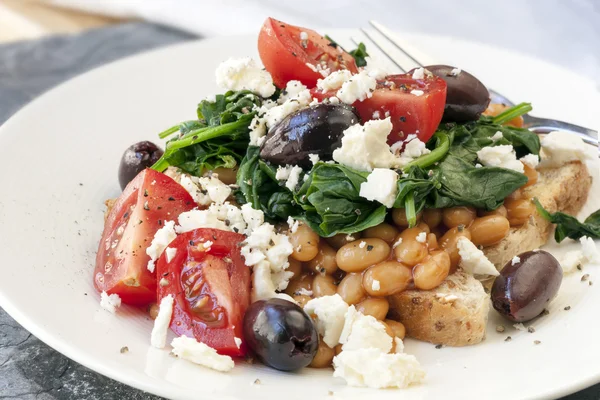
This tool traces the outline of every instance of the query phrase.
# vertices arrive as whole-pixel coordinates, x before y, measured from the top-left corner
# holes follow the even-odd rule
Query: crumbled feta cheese
[[[423,67],[415,69],[415,70],[412,75],[412,79],[424,79],[425,77],[425,71]]]
[[[367,178],[367,181],[361,184],[359,195],[362,197],[372,201],[377,201],[389,208],[393,207],[396,197],[398,189],[397,185],[398,175],[394,170],[383,168],[374,168]]]
[[[300,39],[304,41],[307,40],[308,40],[308,34],[306,32],[302,31],[301,33],[300,31]]]
[[[301,167],[297,166],[293,166],[290,171],[289,176],[286,181],[285,185],[289,190],[293,192],[296,188],[300,180],[300,176],[303,171]]]
[[[309,296],[309,297],[313,295],[313,292],[314,291],[303,288],[301,288],[296,292],[298,295],[302,295]]]
[[[203,210],[197,210],[197,209],[181,213],[178,218],[179,225],[175,229],[177,233],[183,233],[202,228],[211,228],[225,230],[229,230],[225,222],[219,219],[210,206],[209,209]]]
[[[147,269],[152,273],[154,272],[156,266],[155,261],[151,260],[149,260],[147,265]]]
[[[153,238],[150,246],[146,250],[146,254],[151,257],[151,261],[156,261],[160,256],[165,249],[177,236],[174,227],[176,222],[172,221],[167,221],[162,228],[158,229]]]
[[[235,59],[231,58],[226,61],[221,63],[216,70],[216,75],[217,85],[225,89],[234,91],[247,90],[256,93],[265,98],[272,96],[276,89],[270,74],[259,66],[252,58],[243,58]]]
[[[317,88],[324,92],[333,91],[337,91],[347,81],[352,77],[352,73],[350,71],[343,69],[344,70],[335,71],[330,74],[325,78],[317,80]]]
[[[415,89],[412,89],[410,93],[416,96],[422,96],[424,93],[424,91]]]
[[[586,145],[580,137],[561,131],[553,131],[541,139],[542,159],[542,163],[544,167],[553,166],[558,166],[571,161],[582,161],[598,156],[593,154],[594,148]]]
[[[578,266],[580,266],[583,262],[583,255],[581,250],[573,250],[575,251],[570,251],[564,254],[560,261],[561,266],[564,274],[568,274],[572,273],[576,271]]]
[[[499,167],[516,171],[522,173],[524,172],[523,164],[516,158],[516,154],[512,145],[501,145],[497,146],[491,146],[483,148],[477,152],[477,156],[483,166]]]
[[[182,359],[190,361],[196,364],[204,366],[222,372],[229,372],[235,365],[233,360],[231,357],[223,355],[219,355],[216,350],[203,343],[199,342],[192,338],[183,335],[174,339],[171,344],[173,348],[173,354]]]
[[[400,157],[413,159],[432,152],[426,148],[426,144],[416,137],[416,135],[409,135],[404,143],[404,150]],[[411,136],[415,136],[412,139]],[[401,141],[396,143],[402,143]]]
[[[236,337],[234,337],[234,341],[238,349],[242,348],[241,347],[242,341],[240,338]]]
[[[482,168],[483,166],[481,164],[477,163],[475,164],[475,168]]]
[[[393,244],[393,248],[397,247],[398,246],[402,243],[403,239],[401,237]]]
[[[369,56],[365,57],[366,65],[363,70],[367,72],[369,76],[373,77],[377,80],[382,80],[387,76],[391,74],[380,66],[381,63],[374,60]]]
[[[266,121],[262,118],[256,115],[251,122],[249,126],[250,132],[250,145],[255,146],[261,146],[265,139],[266,133]]]
[[[316,316],[316,329],[323,337],[323,341],[331,348],[335,347],[339,342],[340,335],[344,326],[346,313],[348,309],[348,304],[346,304],[339,294],[329,296],[325,296],[313,299],[307,302],[303,309],[309,314]]]
[[[365,247],[366,247],[367,243],[365,241],[361,241],[359,244],[359,248],[361,248],[361,249]]]
[[[479,250],[469,239],[462,237],[458,240],[457,245],[461,259],[459,265],[468,273],[475,275],[490,275],[495,276],[499,275],[498,271],[481,250]]]
[[[206,249],[210,249],[213,244],[213,242],[209,240],[208,240],[203,243],[203,247]]]
[[[410,384],[422,382],[426,374],[414,356],[403,353],[386,354],[374,348],[368,348],[350,351],[343,351],[333,359],[335,371],[333,376],[342,378],[351,386],[377,388],[389,388],[393,387],[402,388],[408,387]]]
[[[336,97],[332,96],[327,99],[330,104],[340,104],[340,100]]]
[[[310,162],[314,165],[318,163],[320,160],[320,158],[318,154],[309,154],[309,158]]]
[[[375,111],[374,113],[373,111],[372,118],[373,119],[380,119],[381,116],[379,111]]]
[[[533,154],[527,154],[527,155],[519,159],[524,164],[525,164],[534,169],[538,166],[539,162],[539,158],[537,155]]]
[[[257,210],[253,208],[249,203],[245,203],[247,204],[242,205],[241,209],[242,215],[245,221],[248,226],[248,231],[244,233],[248,233],[254,230],[264,223],[264,214],[261,210]]]
[[[180,179],[179,181],[182,187],[187,191],[197,204],[204,205],[209,205],[212,201],[208,193],[204,191],[199,187],[198,178],[185,174],[180,174]]]
[[[101,294],[100,306],[105,310],[110,312],[114,314],[116,312],[116,308],[120,307],[121,303],[121,297],[117,294],[110,294],[109,296],[105,290]]]
[[[416,237],[416,241],[421,243],[425,243],[427,240],[427,233],[425,232],[420,232]]]
[[[459,68],[454,68],[450,71],[450,75],[453,76],[457,76],[463,71]]]
[[[342,351],[348,351],[366,348],[374,348],[384,353],[388,353],[392,349],[393,339],[387,333],[384,325],[374,317],[357,313],[352,322],[350,331],[342,347]]]
[[[290,215],[287,220],[287,222],[289,229],[291,233],[295,233],[297,230],[299,226],[299,221],[295,220],[294,220]]]
[[[270,129],[291,114],[299,110],[308,106],[312,100],[312,96],[308,89],[304,89],[299,92],[290,92],[282,97],[287,99],[279,105],[273,106],[268,108],[263,105],[260,110],[260,112],[268,128]]]
[[[158,348],[164,348],[166,344],[167,335],[173,311],[174,297],[170,294],[164,297],[163,297],[160,303],[158,314],[154,322],[154,325],[151,334],[151,339],[150,341],[152,346]]]
[[[503,133],[501,131],[497,131],[490,139],[495,142],[504,138]]]
[[[374,279],[372,283],[371,288],[374,291],[379,291],[381,288],[380,281],[375,279]]]
[[[177,248],[175,248],[167,247],[165,250],[166,255],[166,259],[167,263],[170,263],[171,261],[175,256],[177,252]]]
[[[292,169],[292,165],[288,165],[284,166],[278,166],[275,177],[278,180],[287,180],[289,177]]]
[[[514,326],[513,327],[519,331],[527,332],[527,328],[522,324],[524,323],[517,323],[512,325]]]
[[[514,265],[520,262],[520,257],[516,256],[514,256],[511,261],[511,265]]]
[[[288,101],[297,101],[305,105],[312,101],[312,96],[310,92],[305,85],[303,85],[300,81],[292,80],[287,83],[285,89],[277,100],[278,104],[282,104]]]
[[[212,176],[208,177],[202,177],[198,179],[199,183],[204,190],[206,190],[212,202],[219,204],[223,204],[231,194],[232,190],[229,186],[225,184],[217,178]]]
[[[376,79],[368,75],[367,71],[362,71],[353,76],[342,84],[342,86],[337,93],[337,97],[343,102],[347,104],[352,104],[357,101],[362,101],[368,98],[372,97],[372,93],[375,89],[377,84]]]
[[[333,159],[339,163],[361,171],[371,171],[375,168],[390,168],[402,166],[401,160],[392,153],[387,143],[387,137],[392,129],[392,124],[389,118],[381,120],[373,120],[366,122],[363,126],[356,124],[346,129],[343,134],[341,147],[333,151]]]
[[[585,236],[579,239],[581,245],[582,251],[582,256],[586,262],[596,264],[600,264],[600,253],[598,249],[598,246],[592,238]]]

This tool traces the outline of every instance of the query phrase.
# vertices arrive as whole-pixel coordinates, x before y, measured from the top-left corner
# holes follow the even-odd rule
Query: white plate
[[[307,369],[298,374],[284,374],[261,366],[239,365],[227,375],[171,358],[167,351],[149,349],[150,319],[137,309],[123,306],[115,316],[99,308],[99,297],[92,286],[92,273],[96,249],[103,225],[103,200],[118,195],[117,170],[121,153],[129,144],[144,139],[156,140],[156,133],[178,121],[194,117],[196,102],[218,90],[214,83],[214,70],[219,62],[231,56],[255,55],[256,36],[220,38],[180,45],[129,58],[98,69],[59,86],[27,106],[0,128],[0,154],[4,167],[0,172],[0,253],[3,257],[0,269],[0,304],[21,324],[46,343],[83,365],[124,383],[168,398],[227,399],[333,398],[356,399],[376,396],[380,399],[511,399],[553,397],[569,393],[600,381],[600,321],[597,312],[600,301],[600,278],[596,286],[580,283],[578,274],[566,279],[560,296],[553,302],[550,315],[536,322],[534,334],[509,329],[503,334],[495,333],[495,324],[503,322],[492,312],[487,338],[482,344],[465,348],[436,348],[430,344],[407,340],[407,351],[416,354],[428,373],[425,384],[400,392],[349,388],[342,381],[331,378],[331,371]],[[597,126],[599,98],[589,80],[534,59],[479,45],[441,37],[407,36],[415,46],[470,71],[492,87],[506,92],[512,99],[532,101],[538,114],[558,117],[589,126]],[[597,179],[592,197],[584,213],[600,207]],[[348,32],[332,32],[338,41],[348,37]],[[119,354],[122,346],[129,346],[128,354]],[[593,281],[598,269],[588,270]],[[505,344],[507,334],[514,338]],[[258,378],[261,385],[251,384]]]

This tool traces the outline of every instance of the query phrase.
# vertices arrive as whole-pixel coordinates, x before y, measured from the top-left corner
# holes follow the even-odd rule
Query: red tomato
[[[314,69],[318,66],[321,68],[328,69],[332,72],[342,69],[347,69],[354,73],[357,72],[357,67],[352,56],[341,49],[333,46],[331,42],[312,30],[287,24],[271,18],[267,18],[259,34],[258,41],[258,50],[264,66],[271,75],[276,86],[285,88],[287,81],[298,80],[310,88],[315,86],[318,80],[324,77]],[[307,33],[307,40],[302,40],[301,33]],[[307,67],[307,63],[315,67]]]
[[[419,80],[413,80],[410,74],[387,76],[384,80],[378,81],[377,87],[372,96],[362,101],[358,101],[353,104],[363,122],[378,118],[382,119],[390,115],[393,129],[387,140],[390,145],[396,142],[401,141],[409,134],[416,134],[421,141],[426,142],[435,132],[442,118],[446,99],[446,82],[441,78],[434,76]],[[335,95],[335,92],[322,92],[314,88],[311,92],[314,97],[321,100]],[[412,90],[423,91],[422,95],[418,96],[411,93]]]
[[[221,354],[233,356],[242,356],[247,352],[244,341],[239,349],[234,338],[243,338],[243,317],[250,303],[250,269],[245,264],[240,252],[240,243],[246,238],[240,234],[213,229],[199,229],[179,235],[169,246],[177,249],[174,257],[167,263],[165,253],[160,257],[157,264],[157,278],[167,280],[168,284],[158,286],[158,301],[171,293],[175,300],[173,316],[170,327],[178,335],[193,337],[215,349]],[[203,244],[208,241],[213,242],[207,249]]]
[[[98,291],[105,291],[110,294],[118,294],[124,304],[145,305],[156,301],[156,275],[146,268],[150,258],[146,253],[146,249],[150,244],[157,230],[167,221],[176,219],[181,212],[188,211],[196,207],[195,202],[186,190],[168,176],[151,169],[146,169],[140,173],[127,186],[115,204],[106,220],[96,259],[96,266],[94,274],[94,284]]]

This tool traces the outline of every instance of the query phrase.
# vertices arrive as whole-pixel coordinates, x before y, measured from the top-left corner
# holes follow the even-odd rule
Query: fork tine
[[[406,73],[406,71],[393,57],[380,46],[378,42],[374,40],[370,34],[365,30],[361,29],[362,33],[383,53],[391,62],[399,68],[402,73]],[[353,38],[351,38],[355,45],[358,45],[357,41]]]
[[[385,27],[379,23],[373,20],[368,21],[372,27],[384,37],[409,58],[416,64],[421,67],[424,65],[416,59],[403,48],[397,41],[389,32],[389,29]]]

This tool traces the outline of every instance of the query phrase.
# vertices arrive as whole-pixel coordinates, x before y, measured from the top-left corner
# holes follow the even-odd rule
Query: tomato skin
[[[102,237],[97,254],[94,275],[94,285],[99,292],[105,291],[110,294],[118,294],[123,303],[142,306],[156,301],[156,274],[149,271],[147,265],[150,258],[146,253],[146,249],[150,244],[156,232],[166,221],[175,220],[180,213],[195,208],[196,204],[187,191],[171,178],[157,171],[146,169],[138,174],[127,186],[111,210],[106,220]]]
[[[381,118],[385,118],[386,114],[390,116],[393,127],[392,131],[388,137],[388,144],[392,145],[398,141],[402,141],[410,134],[416,134],[421,141],[426,142],[431,138],[439,125],[443,115],[446,97],[446,84],[444,80],[435,76],[417,80],[413,79],[409,74],[387,76],[384,80],[379,81],[376,89],[371,97],[353,104],[362,120],[365,121],[373,119],[373,114],[378,112]],[[411,93],[412,90],[419,90],[424,93],[419,96]]]
[[[287,81],[298,80],[309,88],[316,86],[317,80],[322,79],[323,75],[307,66],[307,63],[314,65],[324,60],[326,66],[331,72],[341,69],[347,69],[354,73],[358,71],[352,55],[331,46],[328,40],[312,30],[287,24],[272,18],[267,18],[261,29],[258,39],[258,51],[263,64],[272,77],[276,87],[285,88]],[[300,32],[304,32],[309,36],[303,47]]]
[[[178,236],[169,246],[178,249],[169,263],[164,252],[157,262],[157,279],[165,279],[169,284],[158,286],[157,295],[159,301],[170,293],[175,299],[173,316],[170,327],[178,336],[184,335],[194,338],[217,350],[219,354],[234,356],[246,355],[247,349],[243,336],[243,317],[250,303],[250,268],[246,266],[240,252],[240,243],[246,239],[243,235],[214,229],[197,229]],[[192,305],[207,295],[212,303],[207,312],[213,311],[221,317],[216,321],[208,322],[192,311]],[[202,244],[209,240],[213,244],[206,250]],[[239,349],[235,342],[235,337],[243,340]]]

